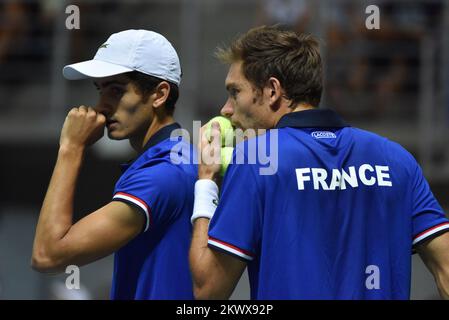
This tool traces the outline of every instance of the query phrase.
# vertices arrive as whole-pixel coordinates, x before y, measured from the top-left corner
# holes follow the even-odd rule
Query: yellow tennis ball
[[[230,120],[222,116],[217,116],[208,121],[206,125],[206,136],[210,141],[211,133],[211,127],[213,122],[217,122],[220,124],[221,140],[221,145],[222,147],[227,146],[231,146],[233,145],[234,137],[234,129],[232,125]]]
[[[224,176],[229,164],[232,160],[232,156],[234,148],[232,147],[222,147],[221,150],[221,164],[220,175],[223,176]]]

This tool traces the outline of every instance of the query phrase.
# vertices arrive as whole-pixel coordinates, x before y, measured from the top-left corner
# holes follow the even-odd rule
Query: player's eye
[[[236,98],[239,91],[237,89],[233,88],[232,87],[229,91],[229,95],[233,98],[235,99]]]
[[[117,96],[121,96],[124,92],[124,90],[122,88],[118,87],[111,87],[110,90],[113,95]]]

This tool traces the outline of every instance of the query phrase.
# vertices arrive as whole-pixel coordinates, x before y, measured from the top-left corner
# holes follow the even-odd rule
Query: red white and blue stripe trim
[[[144,232],[148,230],[150,223],[150,212],[151,212],[150,208],[146,203],[146,202],[130,194],[125,193],[121,192],[118,192],[113,196],[113,200],[124,200],[124,202],[127,202],[135,205],[143,211],[145,215],[146,219],[145,228],[144,227]]]
[[[436,234],[437,233],[439,233],[444,230],[449,229],[449,222],[444,222],[430,228],[420,233],[413,238],[413,243],[411,244],[415,245],[420,242],[429,237]]]
[[[231,254],[235,255],[248,261],[252,261],[254,257],[254,255],[250,252],[242,249],[230,244],[212,237],[209,237],[208,241],[208,245],[216,248]]]

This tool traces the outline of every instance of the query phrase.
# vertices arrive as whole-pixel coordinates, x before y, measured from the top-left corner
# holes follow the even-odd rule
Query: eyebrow
[[[103,83],[102,82],[102,87],[106,87],[112,85],[119,85],[123,86],[127,84],[126,82],[122,81],[114,80],[110,80],[112,81],[107,81]],[[95,81],[93,82],[96,87],[98,88],[101,86]]]
[[[239,89],[239,86],[235,83],[228,83],[227,85],[226,83],[226,87],[225,85],[227,91],[230,91],[232,89]]]

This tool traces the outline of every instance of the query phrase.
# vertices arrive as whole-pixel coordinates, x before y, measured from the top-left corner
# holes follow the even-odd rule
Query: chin
[[[109,139],[114,140],[123,140],[128,138],[125,134],[121,133],[118,131],[112,131],[111,133],[109,130],[107,134]]]
[[[233,127],[236,129],[246,130],[247,129],[243,127],[241,123],[232,121],[232,123],[231,121]]]

